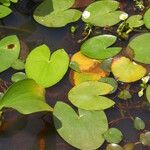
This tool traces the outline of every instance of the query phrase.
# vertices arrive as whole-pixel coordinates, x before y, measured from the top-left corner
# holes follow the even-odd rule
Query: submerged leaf
[[[104,59],[112,57],[116,55],[120,52],[122,48],[120,47],[109,47],[112,45],[116,42],[117,38],[118,37],[111,35],[109,35],[105,34],[107,35],[102,35],[96,36],[92,38],[91,38],[83,43],[80,50],[82,54],[83,54],[91,58],[98,59]]]
[[[18,111],[23,114],[29,114],[37,112],[46,111],[52,111],[52,109],[49,105],[45,103],[45,97],[44,99],[45,93],[45,89],[37,84],[33,80],[29,79],[25,79],[25,80],[20,81],[13,84],[8,90],[3,97],[0,102],[0,110],[3,108],[12,108]]]
[[[68,94],[68,98],[71,102],[74,105],[79,108],[81,108],[87,110],[103,110],[113,106],[116,103],[110,99],[102,95],[104,95],[109,94],[113,89],[114,88],[110,85],[109,84],[96,81],[87,81],[89,82],[84,82],[74,87],[70,90]]]
[[[125,100],[133,98],[132,97],[132,96],[128,90],[123,90],[119,93],[118,98]]]
[[[103,143],[104,142],[103,133],[107,131],[108,127],[108,123],[107,118],[104,112],[102,111],[89,111],[80,109],[78,110],[78,114],[68,105],[62,102],[57,102],[54,108],[53,116],[54,120],[55,127],[60,136],[67,142],[71,145],[79,149],[83,149],[87,150],[96,149],[100,147]]]
[[[138,130],[143,130],[145,128],[145,124],[143,120],[141,118],[137,117],[134,119],[134,127]]]
[[[55,51],[51,56],[49,48],[45,45],[42,45],[36,48],[28,55],[25,66],[25,70],[28,78],[34,79],[36,82],[44,87],[48,87],[52,86],[61,80],[67,71],[68,70],[69,62],[69,58],[67,53],[62,49]]]

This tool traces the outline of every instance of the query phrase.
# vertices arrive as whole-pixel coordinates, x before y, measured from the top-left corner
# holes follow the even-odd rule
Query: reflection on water
[[[34,114],[27,116],[23,116],[19,114],[14,111],[7,111],[4,116],[5,120],[0,136],[0,150],[39,150],[39,142],[42,150],[43,138],[46,139],[46,144],[45,146],[46,150],[71,150],[75,149],[66,143],[59,137],[54,128],[51,114],[40,113]],[[32,10],[30,5],[30,9],[26,10],[26,7],[19,3],[19,7],[18,5],[13,8],[14,10],[13,14],[4,19],[0,23],[0,39],[6,35],[17,34],[22,43],[22,56],[26,55],[31,50],[35,47],[39,45],[44,43],[48,45],[52,51],[60,48],[64,48],[70,56],[74,53],[79,50],[80,44],[77,43],[77,40],[80,39],[81,34],[80,29],[81,31],[83,26],[80,22],[72,24],[81,27],[78,32],[76,37],[73,38],[70,32],[70,25],[68,25],[64,28],[54,29],[50,29],[42,26],[38,24],[33,20],[32,16],[27,15],[23,12],[29,12],[26,14],[31,14]],[[47,101],[51,106],[55,105],[56,101],[61,100],[69,103],[67,99],[67,94],[71,86],[69,82],[69,70],[62,81],[53,87],[47,89],[46,97]],[[118,124],[114,126],[122,130],[124,134],[124,143],[137,141],[138,137],[138,132],[134,129],[131,121],[127,119]],[[150,129],[149,116],[149,112],[146,110],[135,111],[137,110],[131,108],[130,113],[134,116],[138,116],[142,118],[146,123],[146,129]],[[115,119],[120,117],[119,111],[115,108],[106,111],[109,120]],[[0,78],[6,81],[10,81],[11,75],[16,71],[12,69],[8,69],[8,70],[0,74]],[[133,102],[142,100],[135,96],[133,98]],[[142,147],[137,147],[136,150],[142,150]],[[15,118],[20,118],[14,122]],[[99,149],[104,150],[104,146]],[[112,95],[112,99],[113,97],[116,95]],[[143,148],[146,150],[149,148]]]

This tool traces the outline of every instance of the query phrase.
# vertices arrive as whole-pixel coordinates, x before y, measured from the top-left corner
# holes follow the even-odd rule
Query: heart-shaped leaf
[[[0,41],[0,72],[4,71],[10,67],[18,57],[20,52],[20,44],[18,39],[17,36],[13,35],[14,36],[8,36],[4,38]]]
[[[68,9],[74,4],[75,0],[46,0],[38,6],[34,12],[34,14],[33,16],[36,21],[41,24],[48,27],[62,27],[71,22],[74,22],[78,20],[81,16],[81,12],[75,9]]]
[[[74,87],[69,91],[68,98],[71,102],[74,105],[79,108],[81,108],[87,110],[103,110],[113,106],[116,103],[110,99],[106,97],[102,96],[103,95],[109,94],[113,89],[114,88],[110,85],[109,84],[96,81],[87,81],[89,82],[84,82]]]
[[[134,16],[130,16],[127,20],[126,23],[128,23],[130,28],[137,28],[143,25],[144,23],[142,19],[142,16],[140,15],[132,15]]]
[[[87,150],[96,149],[102,145],[104,141],[102,134],[107,131],[108,127],[108,123],[107,118],[104,112],[102,111],[88,111],[80,109],[78,111],[79,115],[68,105],[62,102],[57,102],[54,108],[54,112],[53,112],[55,128],[57,129],[57,131],[62,138],[67,142],[73,146],[79,149],[83,149]]]
[[[147,64],[150,64],[150,41],[149,43],[150,39],[150,33],[145,33],[136,37],[132,40],[130,42],[128,45],[128,48],[132,50],[134,54],[134,58],[132,58],[136,61]]]
[[[6,7],[7,6],[0,5],[0,18],[3,18],[7,16],[12,12],[10,8]]]
[[[150,29],[150,18],[149,20],[150,16],[150,8],[145,12],[144,17],[144,23],[147,28]]]
[[[112,64],[111,69],[114,75],[119,81],[126,82],[134,82],[141,79],[143,77],[144,77],[147,71],[144,67],[136,63],[131,61],[129,58],[125,57],[120,57],[115,59],[114,59]]]
[[[29,114],[42,111],[52,111],[52,109],[49,105],[45,103],[45,97],[44,99],[45,93],[45,89],[37,84],[33,80],[29,79],[25,79],[25,80],[20,81],[13,84],[8,90],[3,97],[0,102],[0,110],[3,108],[12,108],[18,111],[23,114]]]
[[[94,25],[97,26],[103,27],[108,26],[112,26],[120,22],[120,18],[118,17],[124,12],[117,10],[119,6],[119,2],[110,0],[103,0],[101,1],[97,1],[88,6],[83,13],[82,18],[83,21]],[[84,14],[89,14],[88,16]]]
[[[45,45],[41,45],[33,50],[28,56],[26,61],[25,68],[27,76],[28,77],[35,80],[36,82],[44,87],[49,87],[55,84],[61,80],[67,71],[68,70],[69,60],[68,54],[62,49],[55,51],[51,56],[49,48]]]
[[[96,36],[92,38],[91,38],[83,43],[80,50],[81,50],[81,53],[91,58],[98,59],[104,59],[109,58],[114,56],[120,52],[122,48],[120,47],[109,47],[116,42],[117,37],[112,35],[99,35],[101,36]]]

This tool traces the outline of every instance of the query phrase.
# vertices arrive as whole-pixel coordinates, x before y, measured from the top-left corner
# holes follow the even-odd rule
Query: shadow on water
[[[22,0],[16,5],[12,6],[13,10],[12,14],[1,21],[0,22],[0,39],[7,35],[16,34],[19,38],[21,42],[22,48],[21,57],[25,58],[26,56],[32,49],[41,44],[47,44],[50,48],[52,52],[60,48],[64,48],[70,56],[80,49],[80,45],[76,41],[82,37],[81,32],[83,29],[83,25],[80,21],[72,24],[79,27],[79,29],[76,37],[72,37],[70,30],[71,25],[67,25],[66,27],[54,29],[45,27],[40,25],[34,21],[31,14],[37,3],[32,1],[26,0]],[[42,142],[43,137],[46,141],[45,150],[72,150],[76,149],[70,146],[63,140],[59,136],[56,132],[52,119],[52,114],[38,113],[27,116],[23,116],[14,111],[7,111],[4,116],[4,118],[6,121],[3,126],[2,131],[0,135],[0,149],[5,150],[39,150],[39,142],[43,143]],[[69,70],[64,78],[56,85],[52,87],[47,89],[46,96],[47,103],[53,107],[58,100],[69,102],[67,98],[67,94],[69,90],[72,86],[69,81]],[[133,142],[137,141],[139,135],[137,131],[133,128],[133,124],[130,120],[126,119],[114,126],[122,130],[125,137],[123,143]],[[149,112],[145,109],[136,111],[138,110],[131,109],[130,114],[134,116],[138,116],[142,118],[146,123],[146,129],[150,131],[149,116]],[[117,108],[113,108],[106,111],[109,121],[110,121],[121,116]],[[6,71],[0,74],[0,78],[6,81],[10,82],[11,75],[17,72],[11,68]],[[142,100],[135,95],[132,100],[133,102]],[[148,148],[137,147],[136,150],[148,150]],[[128,43],[122,42],[117,43],[121,45],[125,45]],[[98,149],[104,150],[105,145]],[[132,10],[127,10],[133,15]],[[100,31],[103,33],[108,33],[105,31]],[[10,122],[11,118],[13,118],[11,124]],[[132,88],[136,87],[135,83]],[[112,99],[113,97],[116,95],[112,95]]]

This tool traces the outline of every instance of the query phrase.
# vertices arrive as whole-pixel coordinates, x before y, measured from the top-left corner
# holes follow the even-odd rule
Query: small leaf
[[[26,79],[26,77],[25,73],[21,72],[16,72],[18,73],[13,74],[11,78],[11,81],[14,82],[18,82],[18,81]]]
[[[133,143],[129,143],[125,145],[124,144],[123,150],[134,150],[135,146],[135,144]]]
[[[124,12],[117,10],[119,6],[119,2],[110,0],[104,0],[102,1],[97,1],[88,6],[83,13],[82,18],[83,21],[91,24],[97,26],[103,27],[108,26],[112,26],[120,22],[120,18],[118,17]],[[84,12],[89,12],[90,15],[87,17],[85,17]]]
[[[103,143],[104,142],[103,133],[107,131],[108,127],[108,123],[107,118],[104,112],[102,111],[89,111],[80,109],[78,110],[78,114],[68,105],[62,102],[57,102],[54,108],[53,116],[55,127],[60,136],[68,143],[73,146],[79,149],[89,150],[93,150],[99,148]]]
[[[15,60],[13,64],[11,66],[13,69],[18,70],[23,70],[25,67],[24,61],[20,59],[16,59],[18,60]]]
[[[146,90],[146,96],[149,103],[150,103],[150,86],[149,84]]]
[[[117,38],[118,37],[111,35],[109,35],[105,34],[107,35],[102,35],[93,37],[89,39],[83,43],[80,50],[82,54],[83,54],[91,58],[102,60],[100,59],[106,59],[112,57],[116,55],[120,52],[122,48],[120,47],[109,47],[112,45],[116,42]]]
[[[140,140],[143,145],[150,146],[150,132],[149,131],[145,133],[142,133],[140,136]]]
[[[116,144],[112,143],[114,144],[108,144],[106,148],[106,150],[123,150],[123,149],[120,145]]]
[[[142,19],[142,16],[140,15],[132,15],[134,16],[130,16],[127,20],[126,23],[128,23],[130,28],[137,28],[143,25],[144,23]]]
[[[10,8],[6,7],[7,6],[0,5],[0,18],[3,18],[7,16],[12,12]]]
[[[12,36],[8,36],[4,38],[0,41],[0,72],[4,71],[10,67],[11,67],[11,66],[17,59],[19,55],[20,51],[20,47],[19,38],[18,40],[17,36],[13,35]]]
[[[125,57],[121,56],[123,57],[115,58],[113,61],[111,68],[112,72],[116,78],[117,79],[120,81],[130,83],[130,82],[134,82],[141,79],[143,77],[144,77],[147,72],[146,68],[143,67],[143,66],[131,61],[129,58]]]
[[[112,58],[108,58],[110,59],[106,59],[101,62],[100,66],[104,71],[111,72],[111,70]]]
[[[147,28],[150,29],[150,18],[149,20],[150,16],[150,8],[145,12],[144,17],[144,23]]]
[[[45,94],[45,90],[44,88],[40,86],[34,81],[30,79],[27,79],[20,81],[13,84],[8,90],[3,97],[0,102],[0,110],[3,108],[12,108],[18,111],[23,114],[29,114],[37,112],[46,111],[51,111],[53,110],[49,105],[45,103],[45,97],[44,99]]]
[[[115,128],[110,128],[109,130],[104,133],[104,137],[107,142],[111,143],[115,143],[116,144],[120,143],[120,141],[121,141],[123,137],[122,133],[119,129]]]
[[[103,110],[113,106],[116,103],[110,99],[101,95],[105,95],[109,93],[113,90],[113,87],[110,85],[109,84],[96,81],[87,81],[89,82],[84,82],[74,87],[70,90],[68,94],[68,98],[71,102],[74,105],[79,108],[81,108],[87,110]]]
[[[132,97],[132,96],[128,90],[123,90],[119,93],[118,98],[125,100],[133,98]]]
[[[69,65],[70,68],[77,72],[80,72],[79,64],[76,62],[75,61],[71,61]]]
[[[137,117],[134,119],[134,127],[138,130],[143,130],[145,128],[145,124],[143,120],[141,118]]]
[[[117,82],[114,78],[108,77],[104,77],[100,79],[100,82],[102,82],[110,84],[113,88],[112,92],[110,92],[110,94],[115,92],[116,91],[118,87],[118,83]]]
[[[36,82],[44,87],[48,87],[52,86],[61,80],[67,71],[68,70],[69,62],[69,58],[67,53],[62,49],[55,51],[51,56],[49,48],[45,45],[40,45],[42,46],[39,46],[32,51],[31,52],[28,56],[26,60],[25,69],[27,77],[35,80]]]

